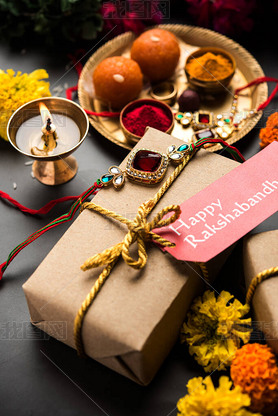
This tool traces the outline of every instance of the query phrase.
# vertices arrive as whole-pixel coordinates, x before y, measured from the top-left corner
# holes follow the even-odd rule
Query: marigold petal
[[[28,77],[33,78],[37,80],[50,78],[49,77],[49,76],[46,70],[42,69],[39,69],[35,70],[28,75],[30,76]]]

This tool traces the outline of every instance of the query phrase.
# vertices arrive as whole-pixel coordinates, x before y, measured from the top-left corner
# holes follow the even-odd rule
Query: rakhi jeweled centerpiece
[[[176,164],[180,163],[188,153],[192,151],[189,145],[185,143],[177,147],[174,145],[170,145],[167,150],[167,154],[145,148],[133,150],[128,158],[125,171],[116,166],[112,166],[108,169],[109,173],[104,175],[99,179],[104,186],[109,186],[111,183],[117,189],[121,188],[124,184],[125,176],[129,179],[133,181],[148,185],[152,185],[160,182],[164,178],[170,161]]]

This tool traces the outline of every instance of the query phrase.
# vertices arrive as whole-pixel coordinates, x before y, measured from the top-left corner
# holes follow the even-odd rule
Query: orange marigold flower
[[[277,368],[275,357],[270,348],[266,345],[263,345],[256,343],[244,345],[241,349],[237,350],[235,357],[232,362],[231,367],[231,377],[235,386],[240,386],[243,393],[247,393],[251,399],[251,404],[250,408],[254,411],[273,415],[278,411],[278,366]]]
[[[263,148],[267,146],[269,144],[274,141],[278,141],[278,112],[274,112],[276,113],[271,114],[268,119],[266,123],[266,127],[261,129],[260,131],[260,135],[259,136],[261,141],[259,145]]]

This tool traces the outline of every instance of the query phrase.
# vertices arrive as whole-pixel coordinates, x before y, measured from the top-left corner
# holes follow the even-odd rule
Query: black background
[[[29,313],[21,286],[28,278],[65,231],[69,225],[62,225],[53,229],[21,252],[8,268],[0,285],[0,385],[1,415],[58,415],[133,416],[167,416],[177,414],[175,406],[178,399],[185,394],[187,380],[194,376],[204,376],[202,368],[198,366],[188,354],[185,346],[177,345],[166,360],[152,383],[147,387],[141,387],[104,367],[91,359],[83,360],[78,358],[75,351],[33,328],[29,323]],[[28,158],[19,154],[6,142],[0,139],[0,188],[28,207],[39,208],[50,200],[67,195],[77,195],[84,191],[112,164],[117,164],[126,156],[127,151],[116,146],[91,129],[87,139],[75,153],[79,166],[79,172],[72,181],[64,185],[53,187],[44,186],[30,176],[31,166],[24,165]],[[29,72],[37,68],[45,68],[49,73],[52,88],[65,83],[76,85],[77,79],[74,69],[64,75],[67,58],[53,49],[51,53],[40,48],[35,50],[27,49],[25,54],[11,50],[3,44],[0,48],[0,68],[5,70],[9,68]],[[0,201],[0,262],[4,261],[11,250],[33,232],[68,210],[69,204],[56,208],[46,218],[29,216],[21,213],[3,201]],[[275,28],[271,22],[266,26],[262,22],[253,35],[245,35],[236,39],[251,52],[261,65],[266,75],[278,77],[278,53]],[[241,242],[227,262],[214,286],[218,290],[224,288],[243,299],[242,285]],[[236,145],[247,159],[259,151],[259,128],[265,124],[266,116],[264,115],[258,126]],[[259,226],[254,232],[265,231],[278,228],[278,219],[276,214]],[[178,10],[173,10],[172,22],[178,23],[185,22]],[[278,103],[277,99],[272,102],[265,114],[277,111]],[[13,182],[17,183],[17,189],[13,190]],[[217,381],[219,373],[212,375]]]

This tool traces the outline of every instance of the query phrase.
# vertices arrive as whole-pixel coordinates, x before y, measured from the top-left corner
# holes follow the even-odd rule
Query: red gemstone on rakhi
[[[141,171],[148,172],[155,172],[159,167],[161,163],[162,157],[162,155],[156,152],[151,151],[147,150],[139,150],[136,154],[133,160],[132,165],[133,168]]]
[[[201,123],[208,124],[210,120],[210,118],[208,114],[199,114],[199,122]]]

